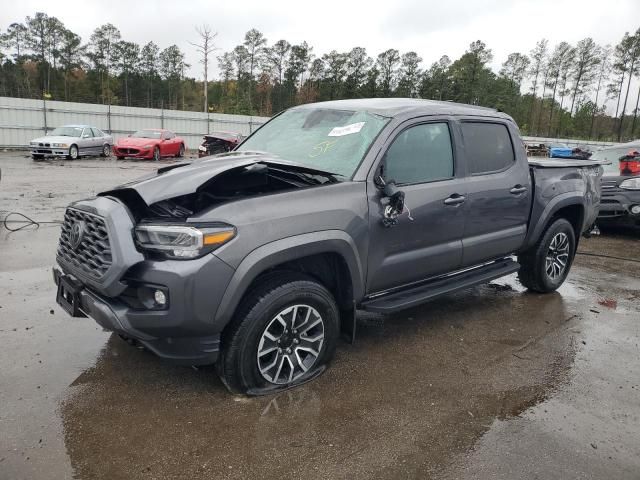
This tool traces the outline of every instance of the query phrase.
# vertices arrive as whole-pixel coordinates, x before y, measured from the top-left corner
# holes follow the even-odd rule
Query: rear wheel
[[[79,158],[79,154],[78,147],[75,145],[71,145],[71,146],[69,149],[69,154],[68,152],[67,158],[71,160],[75,160]]]
[[[536,244],[528,251],[518,256],[518,260],[521,266],[518,276],[521,283],[530,290],[542,293],[554,291],[562,285],[568,274],[575,256],[576,240],[574,229],[570,222],[563,218],[558,218],[550,224]]]
[[[218,371],[225,384],[234,393],[257,393],[299,385],[318,373],[331,359],[334,353],[338,336],[339,312],[332,295],[326,288],[309,277],[295,273],[282,272],[271,276],[249,292],[243,300],[235,318],[223,337],[222,356],[218,363]]]
[[[161,157],[159,147],[156,146],[154,149],[153,154],[153,160],[155,161],[159,161]]]
[[[101,156],[104,157],[109,157],[111,154],[111,148],[109,144],[105,144],[103,147]]]

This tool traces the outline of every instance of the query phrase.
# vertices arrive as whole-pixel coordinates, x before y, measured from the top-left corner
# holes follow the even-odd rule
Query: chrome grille
[[[57,254],[60,259],[75,269],[95,279],[101,279],[112,265],[112,257],[108,232],[103,218],[74,208],[68,208],[65,214]],[[74,247],[71,240],[71,231],[74,225],[79,222],[84,222],[84,233],[78,245]]]

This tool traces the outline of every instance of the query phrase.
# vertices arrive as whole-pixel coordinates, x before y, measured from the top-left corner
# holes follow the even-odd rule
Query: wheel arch
[[[535,244],[550,224],[557,218],[566,218],[573,226],[577,243],[584,228],[585,216],[586,209],[584,197],[573,192],[568,192],[552,199],[547,205],[538,219],[535,225],[531,225],[523,249],[527,249]]]
[[[361,298],[364,294],[364,274],[355,243],[349,235],[342,231],[321,231],[281,239],[262,246],[253,251],[240,263],[226,289],[216,313],[214,323],[221,330],[230,322],[240,302],[245,295],[265,274],[279,270],[302,272],[316,279],[332,292],[340,308],[347,309],[353,305],[353,301]]]

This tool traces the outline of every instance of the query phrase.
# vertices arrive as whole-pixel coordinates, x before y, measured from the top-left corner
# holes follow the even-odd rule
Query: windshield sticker
[[[331,130],[328,135],[330,137],[338,137],[352,134],[360,132],[362,128],[366,122],[359,122],[340,127],[336,127]]]

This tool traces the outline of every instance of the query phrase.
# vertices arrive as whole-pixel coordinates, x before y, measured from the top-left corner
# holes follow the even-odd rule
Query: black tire
[[[69,152],[67,156],[67,159],[71,160],[75,160],[79,158],[79,154],[78,147],[75,145],[71,145],[69,149]]]
[[[518,256],[518,261],[521,265],[518,275],[520,283],[530,290],[541,293],[548,293],[554,291],[562,285],[570,270],[575,255],[576,245],[576,238],[574,229],[570,222],[563,218],[558,218],[550,223],[538,241],[532,248]],[[551,265],[552,274],[548,272],[547,256],[552,258],[551,264],[556,261],[555,255],[559,256],[557,248],[555,252],[551,246],[554,239],[561,238],[565,235],[568,243],[566,262],[563,270],[553,277],[556,273]]]
[[[183,157],[185,152],[185,148],[184,144],[181,144],[178,153],[176,154],[176,158],[181,158]]]
[[[123,160],[126,158],[122,156],[117,156],[116,159],[119,160]]]
[[[153,156],[153,160],[155,161],[159,161],[161,158],[160,151],[159,147],[156,146],[154,149]]]
[[[280,387],[285,388],[304,383],[312,373],[330,362],[334,354],[339,333],[339,310],[331,293],[323,286],[308,276],[292,272],[277,272],[271,274],[249,291],[243,299],[233,320],[223,334],[221,355],[217,365],[218,373],[229,390],[233,393],[244,393]],[[324,337],[317,356],[304,375],[298,371],[301,376],[292,381],[274,383],[265,378],[258,368],[258,348],[264,333],[280,314],[295,305],[304,305],[312,307],[322,320]],[[287,367],[290,373],[294,368],[290,360]],[[295,351],[290,357],[299,353],[295,346],[291,345]],[[277,339],[283,340],[284,334]],[[278,356],[280,351],[273,354]]]
[[[44,159],[44,155],[40,154],[32,154],[32,160],[37,161]]]
[[[110,157],[111,153],[111,146],[108,144],[104,144],[103,147],[102,151],[101,156],[106,158]]]

